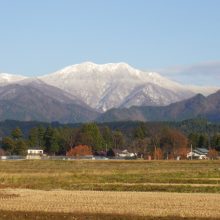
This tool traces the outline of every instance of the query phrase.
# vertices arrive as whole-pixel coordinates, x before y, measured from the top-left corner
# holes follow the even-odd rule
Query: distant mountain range
[[[90,121],[95,119],[98,115],[98,113],[85,104],[55,87],[50,86],[38,80],[28,82],[24,81],[20,84],[11,84],[4,86],[0,87],[0,120],[11,119],[25,121],[30,121],[32,120],[49,122],[54,121],[59,121],[65,123],[72,123]]]
[[[220,121],[220,90],[214,94],[210,95],[206,97],[200,94],[197,95],[189,99],[175,103],[173,103],[167,106],[150,106],[132,107],[128,109],[122,108],[124,109],[113,109],[108,111],[104,113],[98,117],[97,121],[101,122],[122,121],[179,121],[199,117],[205,118],[209,120],[209,121],[218,122]]]
[[[26,121],[34,120],[51,122],[52,121],[58,121],[64,123],[71,123],[93,121],[109,121],[132,120],[155,121],[162,120],[180,120],[200,116],[208,117],[211,120],[220,120],[218,116],[220,103],[219,92],[207,97],[195,93],[199,91],[205,95],[216,92],[218,88],[212,88],[193,86],[185,86],[170,80],[157,73],[151,72],[146,72],[135,69],[125,63],[113,63],[100,65],[89,62],[70,66],[51,74],[35,78],[32,78],[4,73],[0,74],[0,120],[11,119]]]

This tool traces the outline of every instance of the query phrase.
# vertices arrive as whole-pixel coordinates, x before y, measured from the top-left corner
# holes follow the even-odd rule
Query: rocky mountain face
[[[157,107],[150,106],[132,107],[128,109],[114,109],[110,110],[99,116],[100,117],[96,120],[100,122],[121,121],[179,121],[193,118],[198,117],[202,117],[206,118],[210,121],[220,121],[220,90],[214,94],[210,95],[206,97],[200,94],[197,95],[189,99],[179,102],[171,104],[167,106],[161,106]]]

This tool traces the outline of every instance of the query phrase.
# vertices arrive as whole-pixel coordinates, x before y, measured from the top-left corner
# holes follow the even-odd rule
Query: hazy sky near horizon
[[[24,0],[0,0],[0,72],[5,72],[33,76],[46,74],[70,65],[87,61],[98,63],[121,62],[126,62],[137,68],[145,70],[156,70],[160,69],[163,74],[185,83],[204,84],[209,76],[209,85],[220,85],[216,80],[220,74],[220,0],[214,0],[89,0],[40,0],[36,1]],[[205,65],[205,71],[200,69]],[[215,69],[213,73],[213,64]]]

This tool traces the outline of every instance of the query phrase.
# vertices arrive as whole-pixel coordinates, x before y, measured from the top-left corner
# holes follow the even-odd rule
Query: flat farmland
[[[1,190],[0,202],[1,202],[0,208],[5,211],[26,212],[39,213],[37,212],[52,213],[56,211],[57,214],[61,214],[80,213],[82,217],[83,214],[90,215],[96,214],[109,216],[114,215],[123,217],[124,216],[133,216],[133,219],[146,217],[157,218],[161,217],[182,218],[193,218],[197,217],[204,218],[220,218],[220,196],[216,194],[206,194],[206,195],[199,193],[192,194],[186,193],[175,193],[153,192],[135,192],[93,191],[79,191],[57,190],[45,191],[39,190],[17,189],[8,189],[4,190]]]
[[[220,161],[134,161],[88,161],[84,160],[70,161],[59,161],[25,160],[23,161],[0,161],[0,188],[22,188],[48,190],[54,189],[77,190],[122,191],[145,191],[182,192],[201,192],[220,193]]]
[[[0,208],[1,212],[0,219],[164,219],[220,219],[220,161],[85,161],[81,160],[73,161],[43,161],[26,160],[22,161],[0,161]]]

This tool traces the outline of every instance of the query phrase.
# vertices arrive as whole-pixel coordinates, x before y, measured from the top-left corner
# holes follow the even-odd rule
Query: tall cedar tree
[[[95,123],[90,123],[83,125],[83,126],[78,133],[76,139],[76,145],[85,145],[92,146],[92,150],[95,151],[96,151],[100,150],[104,148],[104,141],[102,136],[98,127]]]
[[[56,139],[58,139],[57,135],[57,131],[54,129],[50,127],[48,127],[45,132],[44,138],[45,142],[45,145],[46,151],[48,154],[55,155],[59,150],[58,140]]]
[[[13,130],[12,130],[11,134],[12,138],[16,140],[22,138],[23,136],[23,134],[20,128],[16,127],[18,128],[16,128]]]

